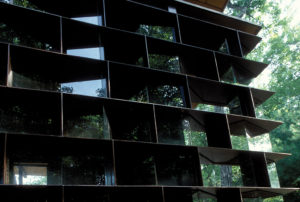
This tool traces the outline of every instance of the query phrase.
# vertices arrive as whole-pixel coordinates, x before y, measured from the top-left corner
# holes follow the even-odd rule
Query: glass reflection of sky
[[[92,48],[76,49],[71,49],[67,50],[67,54],[71,55],[76,56],[84,57],[93,59],[104,60],[104,47],[95,47],[97,48]]]
[[[80,17],[72,18],[72,19],[83,22],[96,25],[102,26],[102,16],[93,16],[89,17]]]
[[[78,94],[82,95],[99,97],[96,90],[104,88],[105,90],[105,97],[107,96],[106,93],[106,83],[105,85],[106,79],[100,79],[98,80],[83,81],[77,82],[63,83],[61,84],[61,88],[68,87],[66,88],[71,88],[73,89],[72,93],[74,94]]]

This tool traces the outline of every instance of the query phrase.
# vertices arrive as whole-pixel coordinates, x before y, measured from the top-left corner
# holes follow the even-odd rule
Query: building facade
[[[14,0],[0,2],[0,184],[0,193],[4,201],[53,202],[114,202],[118,201],[161,202],[222,202],[259,201],[292,192],[294,188],[280,188],[275,162],[290,155],[263,150],[261,146],[269,146],[265,138],[267,133],[279,126],[280,122],[257,118],[255,109],[274,93],[246,86],[266,68],[267,64],[244,59],[262,39],[256,36],[261,27],[200,6],[179,0],[118,0],[62,1]]]

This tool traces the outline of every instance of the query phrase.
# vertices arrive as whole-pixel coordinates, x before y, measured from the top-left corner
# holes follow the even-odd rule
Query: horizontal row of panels
[[[196,5],[183,0],[134,0],[132,1],[137,2],[149,5],[166,10],[170,10],[170,7],[176,9],[177,13],[187,16],[193,17],[202,20],[206,21],[223,26],[249,33],[250,34],[257,35],[260,30],[261,30],[261,26],[243,20],[232,16],[226,15],[220,12],[215,12]]]
[[[183,202],[181,201],[192,202],[196,200],[200,202],[203,202],[208,200],[212,202],[223,202],[232,201],[230,202],[250,201],[255,198],[267,199],[289,193],[298,190],[289,188],[283,189],[261,188],[209,188],[199,187],[195,188],[185,187],[181,188],[175,187],[126,187],[122,186],[106,187],[101,187],[91,186],[87,187],[79,186],[49,186],[45,187],[39,186],[0,186],[0,192],[2,197],[6,199],[7,202],[13,202],[20,201],[33,202],[37,201],[42,202],[83,202],[81,201],[92,202],[96,201],[101,202],[129,201],[140,202]],[[223,191],[228,191],[231,196],[224,195]]]
[[[1,154],[0,174],[3,184],[28,185],[156,185],[179,186],[200,186],[215,187],[222,186],[226,187],[245,186],[262,187],[279,187],[278,181],[276,186],[273,171],[274,161],[286,156],[288,154],[259,152],[233,151],[227,149],[192,147],[124,141],[97,140],[35,135],[0,134]]]
[[[144,102],[163,104],[167,105],[200,109],[255,117],[255,108],[269,98],[274,93],[272,92],[205,79],[198,77],[185,75],[180,73],[168,72],[153,68],[149,68],[102,60],[102,61],[80,57],[71,56],[15,46],[11,45],[0,44],[0,84],[15,87],[55,91],[101,97],[109,97]],[[217,54],[217,60],[222,60],[225,58]],[[159,57],[154,61],[160,61]],[[199,68],[198,72],[204,71]]]
[[[103,25],[159,38],[166,40],[175,41],[216,51],[223,52],[241,57],[249,53],[261,39],[256,36],[212,24],[192,18],[175,14],[162,10],[129,1],[109,1],[105,3],[105,9],[103,9],[101,4],[97,7],[93,7],[93,10],[88,12],[75,14],[73,19],[98,25]],[[62,32],[67,31],[66,27],[60,25],[59,20],[61,17],[18,7],[2,3],[0,9],[3,16],[2,26],[1,27],[4,33],[1,38],[16,42],[23,43],[31,46],[38,45],[45,49],[60,50],[61,43],[58,39],[61,26]],[[85,29],[79,33],[89,34],[89,29]],[[34,17],[36,21],[29,21]],[[18,12],[18,16],[12,14]],[[89,7],[95,4],[88,4]],[[19,16],[23,16],[20,20]],[[10,35],[9,37],[4,35]],[[84,44],[87,46],[90,44]]]
[[[107,138],[151,142],[157,142],[171,144],[203,146],[243,149],[248,150],[248,144],[257,144],[256,136],[264,135],[279,126],[281,122],[259,119],[236,115],[208,112],[177,107],[168,107],[163,105],[140,103],[115,99],[76,95],[46,91],[29,90],[20,88],[0,87],[0,92],[2,99],[0,100],[1,118],[0,130],[3,132],[28,133],[51,135],[103,139],[109,139]],[[239,143],[241,140],[243,144]]]

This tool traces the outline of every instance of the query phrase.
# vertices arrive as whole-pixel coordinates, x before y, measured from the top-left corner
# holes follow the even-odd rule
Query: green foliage
[[[250,59],[269,63],[270,81],[262,86],[257,86],[277,92],[265,103],[257,109],[257,114],[262,117],[269,119],[281,120],[285,123],[270,133],[273,149],[275,151],[293,153],[292,157],[287,158],[279,162],[277,165],[281,186],[288,187],[300,187],[300,154],[299,150],[300,146],[300,71],[300,25],[291,26],[290,21],[292,20],[283,15],[285,11],[279,6],[283,1],[253,0],[231,0],[226,11],[228,13],[263,25],[263,28],[259,35],[264,39],[255,50],[247,56]],[[285,201],[300,201],[300,197],[298,193],[285,197]],[[258,80],[265,80],[267,77],[259,77]],[[277,199],[273,199],[269,201],[277,201]]]

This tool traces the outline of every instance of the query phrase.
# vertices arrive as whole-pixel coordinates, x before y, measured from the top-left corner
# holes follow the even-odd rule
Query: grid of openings
[[[189,5],[174,2],[139,0],[92,0],[88,2],[75,0],[71,2],[27,0],[0,0],[0,192],[3,197],[16,201],[20,200],[45,202],[140,201],[150,202],[199,201],[251,201],[255,198],[269,198],[289,192],[291,189],[280,189],[275,162],[288,155],[280,153],[273,153],[268,133],[282,123],[256,118],[255,109],[274,93],[248,87],[249,83],[266,68],[267,64],[244,59],[260,40],[256,35],[209,22],[186,12]]]

